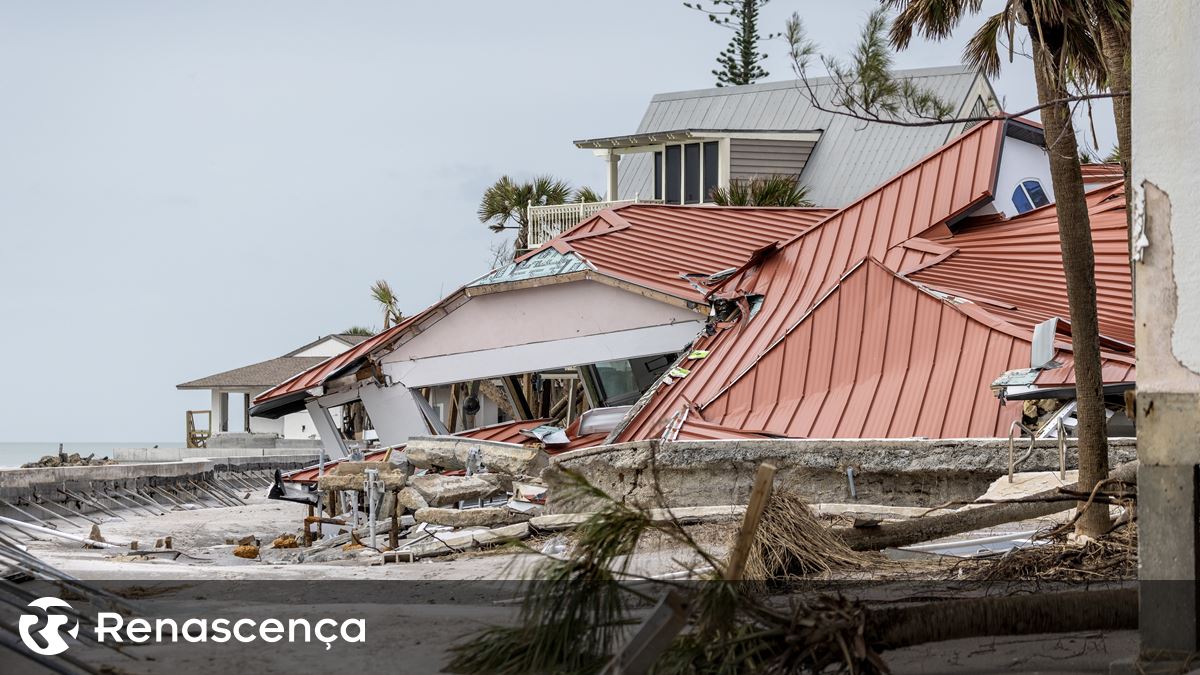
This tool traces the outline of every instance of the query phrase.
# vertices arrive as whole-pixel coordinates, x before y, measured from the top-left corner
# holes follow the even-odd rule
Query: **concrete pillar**
[[[229,397],[228,392],[217,390],[211,390],[211,425],[213,434],[220,433],[228,431],[228,423]]]
[[[616,201],[619,199],[618,190],[618,164],[622,156],[611,151],[606,157],[607,167],[607,201]]]
[[[1133,248],[1135,283],[1137,346],[1138,506],[1141,661],[1177,661],[1200,649],[1200,598],[1197,593],[1200,486],[1200,287],[1200,269],[1191,258],[1200,247],[1200,192],[1194,186],[1195,149],[1200,146],[1200,119],[1195,112],[1200,101],[1200,43],[1194,39],[1200,28],[1200,6],[1192,0],[1158,0],[1134,3],[1132,71],[1133,201]]]

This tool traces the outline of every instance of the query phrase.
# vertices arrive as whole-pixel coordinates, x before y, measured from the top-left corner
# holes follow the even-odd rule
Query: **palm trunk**
[[[1031,21],[1028,27],[1033,49],[1035,77],[1049,159],[1050,171],[1056,202],[1064,270],[1069,304],[1077,397],[1079,484],[1087,491],[1108,476],[1107,437],[1099,346],[1093,244],[1070,107],[1061,100],[1068,96],[1065,80],[1059,69],[1063,40],[1063,27],[1049,23],[1053,17],[1040,17],[1041,23]],[[1107,508],[1093,508],[1077,521],[1076,532],[1095,537],[1109,529],[1110,521]]]
[[[1108,79],[1108,88],[1110,92],[1131,92],[1129,34],[1123,34],[1108,14],[1103,11],[1097,11],[1097,16],[1102,54]],[[1129,239],[1130,252],[1131,284],[1136,267],[1132,258],[1132,217],[1131,160],[1132,156],[1130,112],[1131,108],[1131,97],[1126,95],[1112,98],[1112,104],[1116,125],[1118,146],[1124,177],[1126,200],[1127,225],[1131,235]]]

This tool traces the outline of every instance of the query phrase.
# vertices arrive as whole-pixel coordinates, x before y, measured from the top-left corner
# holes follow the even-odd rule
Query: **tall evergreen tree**
[[[712,0],[707,5],[703,2],[683,2],[685,7],[705,13],[711,22],[733,30],[734,34],[728,45],[716,58],[720,68],[711,72],[717,77],[717,87],[749,84],[769,76],[760,63],[767,58],[767,54],[758,50],[759,35],[758,26],[759,12],[770,0]],[[772,39],[779,34],[767,34],[764,39]]]

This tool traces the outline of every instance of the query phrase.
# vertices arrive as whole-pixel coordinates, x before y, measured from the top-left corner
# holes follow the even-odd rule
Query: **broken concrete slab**
[[[453,527],[465,527],[505,525],[528,520],[529,516],[514,512],[504,507],[487,507],[467,509],[462,510],[430,507],[416,510],[414,517],[418,523],[423,522],[436,525],[443,525]]]
[[[410,463],[419,468],[441,467],[448,469],[465,469],[468,453],[473,448],[478,448],[482,464],[487,472],[514,476],[527,475],[536,475],[549,464],[549,455],[541,448],[467,438],[433,436],[409,438],[406,450],[406,455]]]
[[[454,532],[442,532],[432,533],[428,538],[419,540],[409,545],[400,547],[398,551],[411,553],[414,558],[423,558],[445,555],[526,538],[531,532],[529,524],[524,522],[497,528]]]
[[[1007,475],[1009,454],[1007,439],[867,439],[863,440],[765,439],[761,440],[678,441],[648,440],[568,451],[551,458],[551,467],[541,474],[553,488],[571,482],[560,475],[559,467],[583,474],[596,488],[634,504],[655,505],[664,494],[670,506],[695,506],[718,503],[735,503],[747,500],[757,466],[767,460],[777,465],[776,488],[794,490],[810,503],[859,501],[879,505],[930,506],[956,500],[969,501],[983,494],[994,480]],[[1019,467],[1027,471],[1057,470],[1059,462],[1057,440],[1035,441],[1030,457]],[[1136,459],[1136,440],[1112,437],[1109,441],[1110,467]],[[595,504],[569,504],[551,490],[549,510],[562,513],[586,511]],[[1067,469],[1075,468],[1078,456],[1073,439],[1067,453]],[[853,495],[847,472],[853,468]]]
[[[447,506],[466,500],[481,499],[495,494],[499,489],[490,482],[476,477],[458,476],[448,476],[436,474],[409,477],[408,484],[424,498],[429,506]]]
[[[429,507],[429,505],[425,498],[415,489],[411,487],[406,487],[398,491],[397,495],[399,503],[403,508],[414,511]]]

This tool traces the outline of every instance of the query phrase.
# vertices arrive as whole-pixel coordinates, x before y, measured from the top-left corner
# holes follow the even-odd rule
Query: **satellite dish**
[[[1041,369],[1053,366],[1056,352],[1054,344],[1059,320],[1056,316],[1038,324],[1034,328],[1031,349],[1031,357],[1030,368],[1035,369]]]

